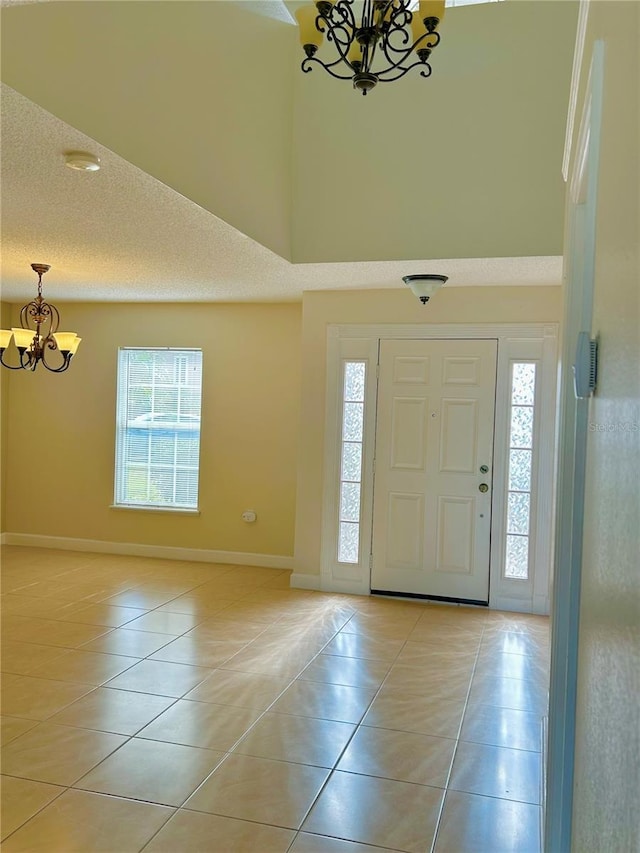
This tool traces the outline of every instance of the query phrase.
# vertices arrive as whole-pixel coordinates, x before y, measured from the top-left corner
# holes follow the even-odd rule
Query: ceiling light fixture
[[[80,171],[98,171],[100,168],[100,159],[96,156],[88,152],[70,151],[65,154],[65,163],[69,168]]]
[[[305,73],[311,71],[315,62],[334,77],[352,81],[354,88],[365,95],[380,82],[391,82],[402,77],[413,68],[420,67],[420,76],[429,77],[433,71],[428,61],[432,51],[441,41],[437,29],[444,16],[445,0],[419,0],[419,10],[410,12],[415,0],[363,0],[360,21],[356,20],[353,7],[355,0],[316,0],[315,5],[302,6],[295,12],[300,28],[300,40],[306,55],[300,66]],[[328,41],[333,43],[336,55],[332,61],[325,62],[316,55],[326,33]],[[413,52],[418,58],[413,62]]]
[[[404,283],[408,285],[412,292],[423,304],[427,303],[432,295],[441,287],[445,284],[448,279],[446,275],[430,274],[418,274],[414,275],[408,275],[403,277]]]
[[[50,265],[33,263],[31,266],[38,276],[38,290],[36,298],[22,307],[20,314],[21,328],[13,328],[9,330],[0,330],[0,364],[12,370],[23,369],[34,371],[40,361],[48,371],[59,373],[67,369],[73,356],[77,350],[81,340],[74,332],[57,332],[60,316],[56,307],[42,298],[42,275],[50,269]],[[4,361],[4,353],[13,338],[19,357],[19,364],[12,365]],[[53,351],[58,350],[62,358],[62,363],[57,366],[52,366],[47,363],[47,350]]]

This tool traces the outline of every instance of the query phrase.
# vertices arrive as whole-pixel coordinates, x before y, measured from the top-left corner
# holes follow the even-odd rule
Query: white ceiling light
[[[404,276],[403,279],[404,283],[408,285],[414,295],[419,298],[421,304],[426,304],[434,293],[448,281],[448,276],[437,274],[415,274]]]
[[[98,171],[100,168],[100,161],[98,157],[88,152],[71,151],[65,153],[65,163],[69,168],[80,171]]]

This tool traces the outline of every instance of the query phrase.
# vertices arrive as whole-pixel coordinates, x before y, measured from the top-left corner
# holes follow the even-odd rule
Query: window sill
[[[200,510],[196,509],[176,507],[162,507],[143,505],[110,505],[109,509],[118,510],[155,513],[165,513],[198,516],[200,515]]]

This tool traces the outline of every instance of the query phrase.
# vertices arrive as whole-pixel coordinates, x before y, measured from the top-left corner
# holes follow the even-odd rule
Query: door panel
[[[435,569],[439,572],[453,572],[470,574],[472,569],[471,562],[473,547],[473,515],[474,501],[470,498],[464,498],[444,497],[440,496],[438,501],[437,546],[437,561]]]
[[[381,591],[488,602],[491,484],[497,343],[493,340],[453,341],[381,340],[377,419],[371,589]],[[486,492],[478,491],[481,482],[490,486]],[[481,474],[480,465],[488,466],[489,474]]]
[[[443,385],[477,385],[479,376],[480,358],[458,358],[445,356],[443,359]]]
[[[422,495],[414,494],[390,493],[388,507],[388,523],[390,534],[387,539],[387,565],[407,570],[420,571],[422,564],[422,538],[421,531],[424,514],[424,500]]]
[[[478,400],[452,399],[443,398],[441,402],[440,473],[460,473],[473,474],[475,462],[477,457],[478,419]]]
[[[397,470],[409,470],[424,471],[426,463],[426,408],[427,400],[416,398],[396,397],[393,401],[391,432],[391,451],[390,468]]]
[[[397,357],[394,361],[394,383],[403,384],[424,384],[428,382],[430,361],[428,357]]]

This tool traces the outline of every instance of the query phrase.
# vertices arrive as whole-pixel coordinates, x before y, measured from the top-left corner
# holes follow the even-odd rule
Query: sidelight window
[[[510,399],[510,418],[506,536],[505,549],[505,578],[528,581],[529,573],[531,533],[532,485],[536,391],[536,362],[513,362],[511,368]]]
[[[358,563],[360,547],[360,529],[361,509],[365,379],[366,363],[362,361],[345,361],[344,365],[343,382],[340,481],[338,545],[338,561],[344,563]]]

